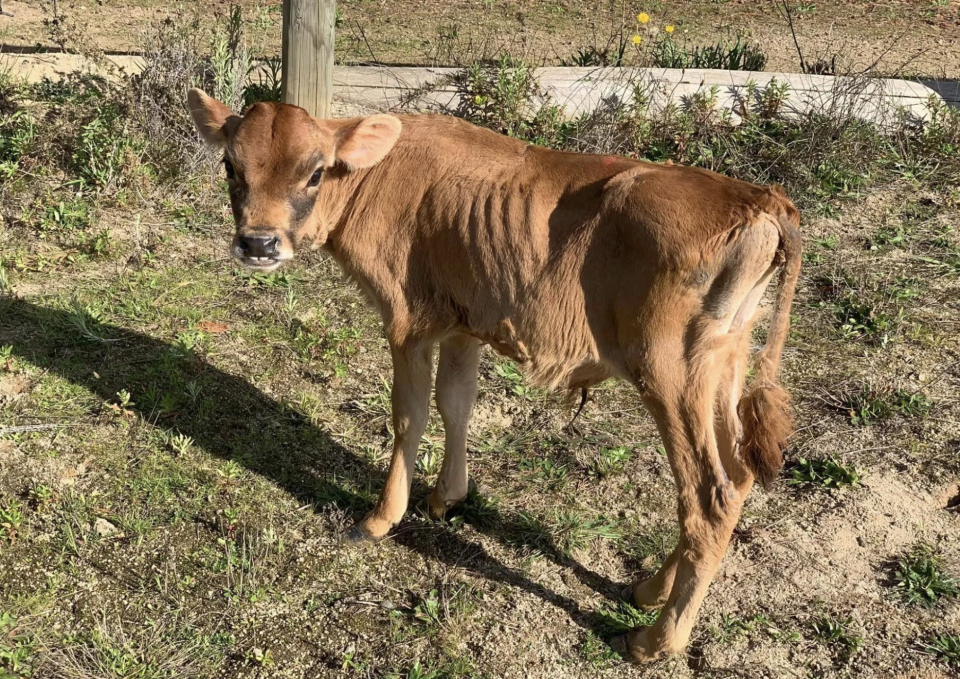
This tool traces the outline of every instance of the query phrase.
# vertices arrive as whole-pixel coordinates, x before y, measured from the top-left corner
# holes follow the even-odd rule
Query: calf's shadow
[[[336,441],[328,432],[241,378],[216,367],[208,360],[184,348],[126,328],[101,322],[79,310],[56,310],[13,297],[0,297],[0,345],[12,345],[14,356],[90,390],[105,402],[116,402],[118,391],[127,390],[131,395],[131,409],[156,426],[189,436],[207,453],[236,462],[272,481],[303,503],[321,506],[332,502],[361,516],[369,507],[369,494],[355,490],[365,486],[377,493],[386,474]],[[482,545],[438,524],[404,521],[389,539],[424,556],[530,593],[563,610],[582,628],[601,632],[603,622],[595,612],[581,608],[576,601],[533,582],[525,574],[498,561]],[[485,507],[485,522],[475,524],[479,531],[505,542],[525,529],[517,519],[493,507]],[[544,556],[569,568],[585,586],[615,598],[619,585],[548,548]],[[195,399],[163,402],[170,394],[193,393]],[[157,413],[172,411],[172,416],[164,420]]]

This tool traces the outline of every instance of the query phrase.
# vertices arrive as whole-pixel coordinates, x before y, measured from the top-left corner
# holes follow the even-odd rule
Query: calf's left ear
[[[227,139],[223,129],[227,123],[232,120],[239,121],[239,116],[226,106],[197,88],[193,88],[188,91],[187,100],[188,106],[195,125],[202,138],[209,144],[222,147]]]
[[[390,152],[400,135],[402,126],[400,120],[390,115],[378,114],[355,121],[350,121],[338,130],[335,158],[349,169],[354,170],[372,167],[381,161]]]

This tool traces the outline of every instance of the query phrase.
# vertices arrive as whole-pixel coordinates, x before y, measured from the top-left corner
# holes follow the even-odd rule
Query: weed
[[[567,59],[561,59],[561,66],[582,67],[621,67],[623,63],[628,43],[627,38],[623,35],[613,36],[604,47],[593,45],[578,49],[576,53]]]
[[[90,306],[82,305],[78,299],[73,299],[66,318],[72,328],[77,331],[81,338],[86,341],[103,343],[114,341],[107,338],[101,326],[102,315],[100,311]]]
[[[830,489],[859,485],[861,477],[859,470],[854,466],[845,464],[832,456],[825,459],[813,459],[799,458],[791,471],[791,477],[790,484],[795,485],[806,485],[817,486]]]
[[[81,125],[79,135],[75,142],[70,162],[72,168],[83,182],[92,187],[103,188],[113,185],[120,185],[130,179],[134,174],[131,169],[137,167],[142,146],[130,132],[128,122],[130,116],[116,103],[106,100],[97,106],[93,117]]]
[[[511,537],[511,541],[540,552],[568,557],[575,552],[584,548],[595,539],[618,541],[622,538],[617,527],[602,516],[591,520],[584,517],[571,510],[558,510],[548,521],[529,512],[518,512],[515,534]]]
[[[35,124],[32,117],[25,111],[16,111],[10,116],[0,116],[0,178],[10,179],[19,171],[21,160],[31,152],[36,134]]]
[[[856,339],[861,338],[878,345],[885,346],[899,325],[900,315],[892,316],[882,310],[878,304],[867,300],[851,292],[834,301],[833,308],[839,330],[845,339]]]
[[[738,34],[734,41],[722,40],[712,45],[689,47],[676,41],[668,35],[656,42],[652,54],[653,66],[663,68],[688,69],[712,69],[754,71],[762,71],[766,64],[766,56],[758,44],[747,42],[743,34]]]
[[[194,445],[193,439],[185,434],[170,431],[165,434],[166,442],[170,449],[179,456],[186,455]]]
[[[31,677],[35,662],[34,644],[31,639],[22,629],[18,628],[18,619],[7,612],[2,612],[0,616],[0,677],[15,679],[21,677]]]
[[[10,499],[0,503],[0,528],[7,539],[12,540],[16,538],[19,529],[24,519],[23,512],[23,505],[15,499]]]
[[[489,528],[498,522],[500,514],[499,503],[496,498],[484,496],[475,491],[470,493],[458,509],[459,510],[451,520],[451,524],[456,527],[462,523],[468,523],[480,529]]]
[[[586,638],[580,648],[580,653],[583,658],[592,665],[599,667],[604,666],[611,662],[619,659],[618,654],[602,639],[592,632],[588,632]]]
[[[441,623],[442,610],[437,590],[431,590],[427,595],[419,598],[413,609],[413,617],[422,623],[432,626],[439,626]]]
[[[569,128],[564,122],[559,107],[541,103],[546,99],[530,65],[522,61],[503,56],[495,65],[489,66],[479,63],[472,64],[459,83],[466,93],[466,107],[463,113],[468,120],[510,136],[546,146],[560,146]]]
[[[829,616],[823,616],[813,621],[810,625],[815,636],[832,649],[835,654],[844,662],[849,661],[860,649],[862,645],[862,637],[850,629],[853,622],[851,618],[837,618]]]
[[[494,374],[499,377],[507,383],[511,392],[522,398],[529,398],[531,394],[531,389],[524,382],[522,374],[514,363],[506,360],[502,360],[494,365]]]
[[[949,664],[960,665],[960,636],[956,635],[940,634],[930,638],[924,642],[920,644],[923,651],[939,658]]]
[[[68,202],[62,200],[57,204],[47,206],[41,219],[40,226],[42,233],[73,231],[81,231],[89,227],[93,220],[89,203],[80,196],[76,196]]]
[[[594,461],[591,467],[591,472],[600,478],[605,478],[623,472],[632,455],[631,449],[624,447],[617,447],[613,448],[602,448],[598,456]]]
[[[783,635],[782,631],[774,626],[769,616],[762,614],[757,614],[747,617],[741,617],[721,612],[721,626],[711,628],[711,632],[715,639],[724,643],[728,643],[749,635],[758,630],[762,630],[772,637]]]
[[[519,467],[521,470],[533,472],[532,476],[533,480],[543,483],[544,486],[552,490],[557,490],[562,488],[566,485],[569,470],[567,465],[558,463],[550,458],[540,458],[534,459],[526,458],[520,461]]]
[[[931,607],[943,599],[956,598],[960,593],[960,582],[955,578],[944,571],[943,560],[931,546],[922,544],[917,546],[897,561],[893,577],[896,596],[905,603]]]
[[[597,613],[600,620],[600,626],[602,634],[607,637],[625,633],[637,628],[651,626],[656,620],[660,611],[645,611],[636,608],[622,600],[612,607],[606,606],[600,609]]]
[[[868,426],[887,419],[896,414],[906,417],[925,417],[933,407],[933,403],[924,393],[917,391],[910,391],[900,388],[895,390],[863,384],[858,390],[847,390],[842,392],[839,397],[830,401],[832,405],[849,416],[851,424],[858,426]]]

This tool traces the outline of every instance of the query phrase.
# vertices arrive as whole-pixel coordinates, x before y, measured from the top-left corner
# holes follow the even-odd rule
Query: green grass
[[[832,402],[836,408],[847,414],[852,425],[859,426],[868,426],[876,424],[897,415],[908,418],[921,418],[927,416],[933,408],[933,403],[923,392],[862,384],[858,390],[845,390]]]
[[[645,611],[638,609],[627,603],[622,601],[613,606],[605,606],[597,612],[599,618],[601,632],[606,637],[611,637],[623,634],[637,628],[650,626],[656,621],[659,615],[659,611]]]
[[[27,676],[44,662],[48,676],[138,677],[281,676],[339,669],[347,677],[491,677],[554,653],[565,672],[589,676],[617,669],[605,637],[655,622],[657,614],[602,602],[625,578],[653,571],[679,542],[670,462],[654,442],[656,429],[628,384],[604,384],[571,433],[560,401],[528,387],[518,366],[484,351],[477,414],[471,426],[470,471],[488,490],[472,493],[447,522],[431,522],[412,507],[389,539],[370,549],[345,544],[344,532],[372,507],[382,486],[391,449],[390,360],[378,318],[329,260],[307,253],[292,267],[266,275],[244,273],[225,260],[231,225],[221,182],[213,179],[181,101],[187,78],[213,85],[211,68],[224,68],[240,56],[220,42],[217,67],[166,35],[162,58],[148,51],[146,79],[115,87],[90,78],[41,83],[15,96],[16,113],[0,113],[0,220],[8,246],[0,256],[0,426],[41,423],[57,428],[0,437],[0,493],[0,567],[0,635],[0,671]],[[877,429],[889,449],[864,459],[865,470],[896,468],[910,450],[905,480],[921,487],[954,472],[946,429],[917,422],[932,414],[956,421],[953,400],[931,401],[937,392],[864,385],[864,357],[895,372],[938,374],[951,350],[949,331],[926,343],[919,323],[932,335],[956,321],[942,301],[956,296],[955,183],[958,141],[956,114],[940,110],[927,126],[887,132],[840,117],[783,115],[793,95],[780,85],[758,91],[742,125],[732,126],[711,110],[715,92],[698,94],[685,109],[659,113],[639,96],[600,116],[564,121],[554,105],[529,107],[539,89],[529,63],[493,58],[470,68],[460,84],[474,97],[464,114],[478,123],[554,148],[690,163],[753,181],[783,183],[803,209],[809,233],[823,234],[809,245],[783,371],[795,399],[805,459],[790,471],[795,482],[815,487],[855,485],[864,471],[831,454],[849,443],[822,434],[845,431],[803,387],[817,370],[854,377],[856,387],[833,393],[844,418]],[[694,636],[707,664],[720,644],[731,665],[783,643],[794,668],[853,653],[866,672],[883,672],[930,622],[923,607],[904,606],[881,644],[842,617],[818,621],[800,644],[795,623],[821,611],[798,591],[791,618],[776,618],[762,596],[784,578],[741,549],[753,572],[731,598],[730,588],[713,587]],[[806,521],[817,496],[780,489],[766,501],[751,501],[737,541],[746,546],[758,527],[781,539],[783,505]],[[433,410],[413,480],[415,501],[425,497],[441,462],[442,425]],[[928,656],[915,656],[924,669],[956,657],[955,637],[928,637]],[[911,566],[908,589],[946,599],[942,563],[932,586],[924,568]],[[887,220],[865,219],[855,201],[879,191],[891,207]],[[839,589],[831,593],[845,612],[866,620],[865,603]],[[276,98],[275,81],[230,96]],[[816,555],[798,546],[799,567],[825,568]],[[877,488],[867,487],[843,499],[858,510]],[[548,641],[530,640],[527,620],[536,619]],[[818,297],[813,281],[822,276],[833,286]],[[582,60],[618,59],[616,42],[606,57],[584,54]],[[211,35],[195,35],[203,52]],[[846,671],[815,666],[829,677]]]
[[[947,634],[939,634],[933,636],[921,643],[921,647],[924,652],[931,654],[948,664],[955,665],[960,665],[960,636]]]
[[[732,40],[722,40],[710,45],[700,45],[690,46],[681,41],[676,40],[669,35],[657,41],[653,49],[652,56],[653,66],[661,68],[686,69],[712,69],[754,71],[764,71],[767,58],[760,45],[748,41],[744,35],[739,34]]]
[[[628,447],[621,446],[610,448],[601,448],[591,467],[591,472],[600,478],[605,478],[623,473],[632,456],[632,452]]]
[[[953,599],[960,595],[960,581],[945,571],[943,560],[932,546],[920,544],[898,560],[893,575],[894,593],[897,598],[908,604],[932,607],[946,599]]]
[[[862,636],[852,629],[853,623],[852,618],[842,618],[830,616],[823,616],[811,622],[810,626],[814,636],[829,648],[842,662],[847,662],[862,649],[863,642]]]
[[[809,459],[801,457],[790,470],[790,484],[801,486],[805,485],[830,489],[859,485],[861,478],[861,472],[852,465],[846,465],[834,457],[823,459]]]
[[[617,542],[623,536],[615,524],[604,517],[588,518],[573,510],[563,509],[543,516],[528,512],[518,512],[516,524],[509,539],[516,544],[540,553],[569,557],[577,551],[584,549],[593,541],[599,539]]]
[[[31,676],[37,660],[35,642],[18,624],[17,618],[3,611],[0,615],[0,677],[14,679]]]

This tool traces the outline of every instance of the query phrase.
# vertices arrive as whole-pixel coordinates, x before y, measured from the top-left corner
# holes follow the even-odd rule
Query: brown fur
[[[479,348],[484,343],[519,362],[531,384],[579,391],[613,376],[632,382],[658,425],[677,484],[680,542],[658,573],[632,588],[636,605],[665,607],[656,624],[628,635],[628,655],[639,662],[682,651],[755,476],[768,483],[779,468],[790,425],[787,395],[775,383],[800,262],[797,210],[779,189],[752,185],[702,170],[608,156],[569,154],[536,147],[445,116],[379,116],[341,121],[311,119],[301,108],[257,103],[241,118],[195,89],[188,103],[204,139],[223,148],[237,175],[229,181],[237,232],[232,252],[246,264],[270,271],[307,244],[326,248],[381,313],[393,360],[394,453],[381,499],[352,535],[376,540],[386,535],[406,511],[418,444],[426,423],[432,384],[446,433],[445,457],[429,506],[437,517],[467,496],[466,433],[476,394]],[[766,345],[757,358],[757,380],[741,399],[752,321],[764,290],[781,264],[783,271]],[[277,238],[276,257],[250,257],[249,242]],[[433,375],[433,352],[440,347],[436,379]]]

